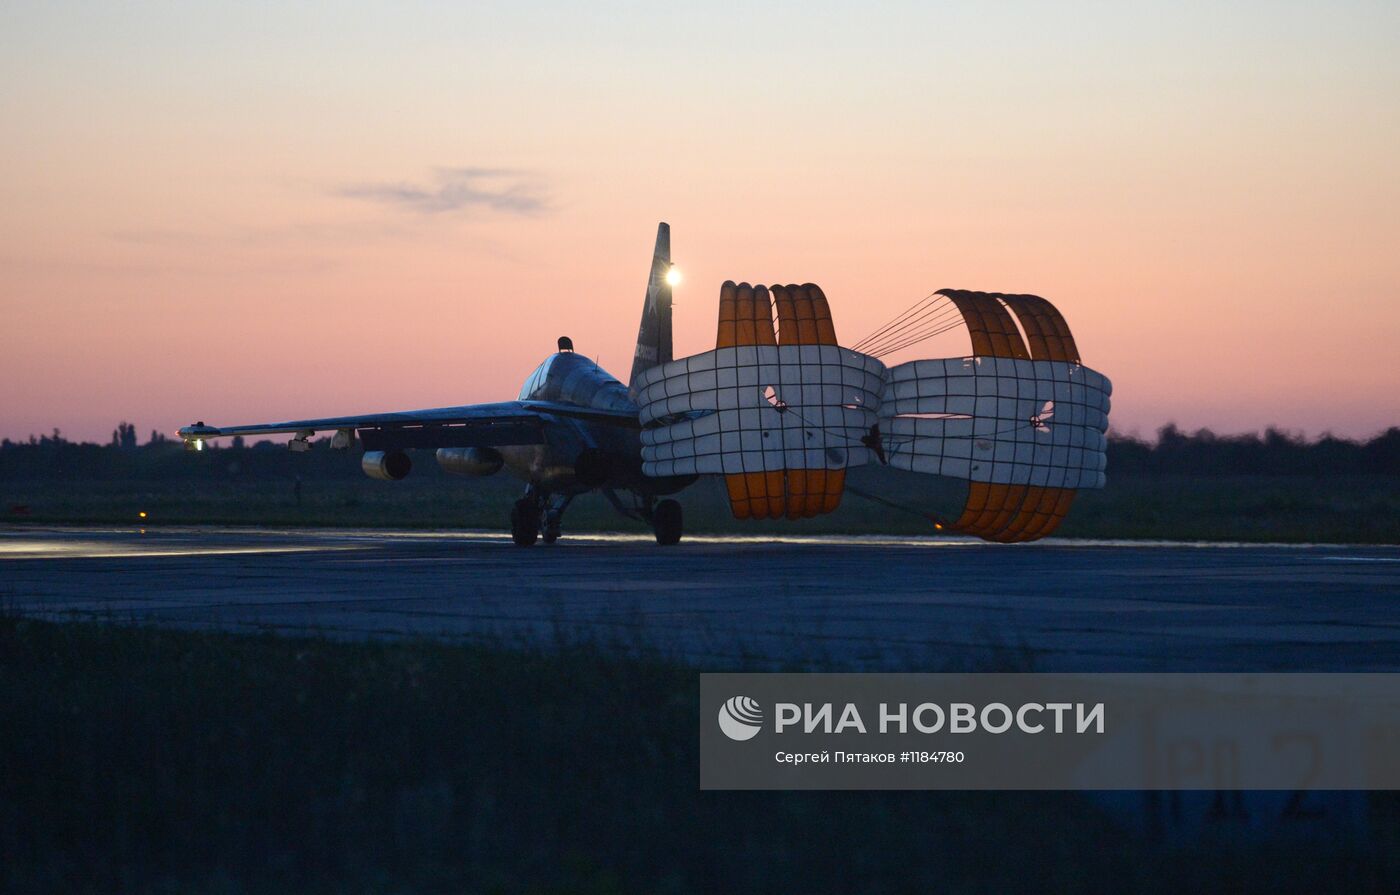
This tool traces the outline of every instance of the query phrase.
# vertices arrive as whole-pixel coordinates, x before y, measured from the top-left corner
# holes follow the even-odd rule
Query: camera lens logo
[[[719,726],[724,734],[734,741],[744,741],[752,738],[760,731],[763,719],[761,706],[754,699],[744,696],[729,698],[720,708],[718,715]]]

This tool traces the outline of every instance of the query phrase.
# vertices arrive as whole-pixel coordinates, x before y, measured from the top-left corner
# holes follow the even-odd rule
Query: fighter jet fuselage
[[[675,492],[695,478],[663,480],[642,476],[640,426],[601,424],[579,418],[557,417],[553,425],[543,427],[544,443],[504,446],[498,449],[507,470],[524,481],[546,491],[576,495],[604,486],[662,494]],[[587,409],[636,415],[637,407],[629,397],[627,387],[587,357],[566,349],[550,356],[524,381],[518,400],[571,405]]]
[[[682,532],[681,507],[673,500],[657,500],[696,481],[696,475],[651,477],[643,475],[640,415],[629,388],[585,356],[574,352],[571,340],[561,336],[557,349],[526,380],[516,401],[222,427],[199,422],[179,429],[187,448],[200,451],[211,438],[289,433],[291,450],[308,450],[316,432],[334,431],[330,447],[347,449],[358,439],[363,446],[362,467],[371,478],[393,481],[409,476],[414,464],[409,451],[434,449],[439,466],[451,473],[469,476],[492,475],[503,467],[526,483],[525,495],[511,509],[511,532],[516,543],[526,547],[542,537],[547,543],[559,537],[563,513],[575,495],[600,490],[621,514],[652,524],[660,544],[678,543]],[[647,369],[671,360],[671,287],[675,274],[670,261],[669,226],[659,224],[631,374],[632,384]]]

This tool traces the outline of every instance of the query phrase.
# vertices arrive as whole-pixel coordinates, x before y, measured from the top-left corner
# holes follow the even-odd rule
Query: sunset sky
[[[1400,10],[1398,2],[1193,4],[755,3],[542,4],[4,3],[0,15],[0,437],[61,429],[67,437],[106,440],[118,419],[170,433],[197,418],[216,425],[508,399],[562,333],[617,375],[627,375],[657,220],[672,223],[674,259],[685,274],[674,317],[678,356],[713,348],[720,281],[818,282],[831,298],[838,336],[847,345],[941,286],[1042,294],[1065,312],[1088,364],[1114,380],[1113,429],[1150,436],[1164,422],[1234,433],[1275,424],[1299,432],[1367,436],[1400,421]],[[926,345],[896,358],[963,354],[966,339]]]

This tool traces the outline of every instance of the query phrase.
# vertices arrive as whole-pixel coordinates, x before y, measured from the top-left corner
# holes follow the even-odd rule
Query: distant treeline
[[[353,478],[361,474],[355,452],[329,451],[329,439],[318,440],[310,452],[292,453],[279,443],[264,440],[248,446],[240,437],[225,443],[211,443],[203,452],[189,453],[179,442],[154,431],[145,444],[139,444],[133,425],[121,423],[108,444],[68,441],[59,432],[18,442],[7,439],[0,442],[0,481],[39,479],[179,479],[303,477],[309,479]],[[1108,450],[1109,474],[1279,475],[1400,474],[1400,427],[1393,427],[1366,442],[1325,436],[1312,441],[1272,428],[1261,434],[1220,436],[1206,429],[1187,434],[1171,424],[1159,430],[1156,442],[1111,435]],[[441,473],[426,454],[415,466],[414,476],[435,476]]]
[[[1110,437],[1108,452],[1109,473],[1178,473],[1226,475],[1252,474],[1281,475],[1379,474],[1400,475],[1400,427],[1393,427],[1368,441],[1354,441],[1325,435],[1312,442],[1271,427],[1263,434],[1220,436],[1205,428],[1189,434],[1170,424],[1160,429],[1155,444],[1132,438]]]

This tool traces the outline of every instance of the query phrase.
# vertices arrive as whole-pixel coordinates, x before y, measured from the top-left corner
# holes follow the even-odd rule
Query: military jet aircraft
[[[290,449],[307,451],[316,432],[333,432],[331,448],[349,449],[357,438],[363,445],[362,469],[374,479],[403,480],[413,468],[408,449],[436,449],[436,460],[447,473],[485,477],[505,468],[525,482],[525,494],[515,502],[510,515],[512,538],[520,547],[559,538],[563,515],[574,496],[599,489],[622,515],[651,524],[659,545],[678,544],[683,530],[682,508],[674,499],[659,499],[694,483],[696,476],[647,477],[642,472],[639,413],[633,388],[643,371],[672,360],[672,290],[679,273],[671,264],[669,225],[659,224],[629,385],[624,385],[588,358],[574,352],[570,338],[560,336],[557,349],[526,380],[516,401],[224,427],[197,422],[178,431],[188,450],[202,450],[208,440],[219,437],[291,434]]]

